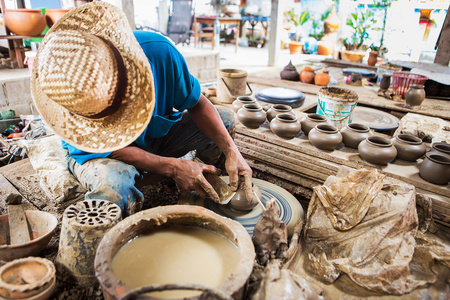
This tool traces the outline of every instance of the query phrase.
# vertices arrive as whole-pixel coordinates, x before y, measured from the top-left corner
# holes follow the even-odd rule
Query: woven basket
[[[425,76],[420,75],[407,72],[394,72],[392,77],[393,79],[393,91],[396,95],[401,95],[403,99],[405,96],[406,91],[407,91],[411,84],[416,84],[423,85],[428,78]]]

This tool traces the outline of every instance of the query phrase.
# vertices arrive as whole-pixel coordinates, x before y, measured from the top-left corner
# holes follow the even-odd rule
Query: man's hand
[[[226,156],[225,167],[229,176],[230,186],[233,191],[237,190],[239,186],[239,182],[243,177],[244,182],[244,186],[246,193],[246,197],[249,202],[251,202],[253,198],[252,179],[252,170],[248,165],[245,160],[237,149],[234,151],[229,151]]]
[[[177,163],[174,167],[173,173],[173,177],[178,186],[181,190],[188,191],[195,190],[200,196],[205,197],[209,197],[215,201],[215,202],[219,202],[219,197],[217,193],[212,186],[206,179],[202,173],[205,172],[220,175],[220,170],[213,166],[193,161],[179,159]]]

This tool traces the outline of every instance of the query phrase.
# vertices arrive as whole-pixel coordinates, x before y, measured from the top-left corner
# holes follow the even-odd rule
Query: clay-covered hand
[[[219,202],[219,197],[217,193],[212,186],[206,179],[202,173],[210,173],[218,175],[220,174],[220,170],[213,166],[201,163],[195,161],[185,160],[180,159],[175,168],[173,177],[177,185],[181,190],[186,191],[190,191],[195,190],[200,196],[205,197],[209,197],[216,202]]]
[[[249,202],[251,202],[253,198],[252,179],[252,171],[248,164],[242,156],[238,151],[231,151],[226,157],[225,167],[229,176],[229,183],[232,190],[235,191],[238,189],[240,180],[243,180],[243,184],[246,192],[246,197]]]

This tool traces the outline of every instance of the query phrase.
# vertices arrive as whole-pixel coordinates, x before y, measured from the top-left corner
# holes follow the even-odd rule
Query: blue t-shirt
[[[149,61],[153,74],[156,98],[154,111],[150,122],[146,129],[132,144],[142,149],[146,150],[150,139],[161,137],[167,134],[173,124],[181,120],[182,113],[185,109],[189,109],[196,105],[200,98],[201,90],[198,80],[190,74],[186,63],[183,57],[173,44],[165,37],[156,33],[145,31],[134,31],[134,35],[142,48]],[[62,142],[63,148],[68,149],[70,156],[80,164],[95,158],[104,158],[110,155],[112,152],[100,153],[91,153],[82,151],[63,141]]]

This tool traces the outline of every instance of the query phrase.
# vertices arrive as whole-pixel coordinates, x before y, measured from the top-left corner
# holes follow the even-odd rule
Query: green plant
[[[367,9],[364,11],[359,11],[356,13],[352,13],[346,21],[346,25],[350,26],[353,30],[351,36],[344,39],[344,45],[347,50],[367,50],[368,47],[365,43],[369,36],[369,30],[379,30],[381,29],[374,26],[377,21],[374,16],[374,14],[371,10]]]
[[[369,48],[371,51],[379,52],[380,48],[380,46],[376,46],[373,44],[371,44]]]
[[[308,35],[311,37],[315,38],[316,40],[320,40],[325,34],[324,22],[327,18],[331,12],[331,9],[328,9],[321,15],[320,20],[314,19],[316,18],[310,17],[310,18],[312,21],[312,32]]]
[[[287,18],[288,22],[292,22],[294,26],[296,29],[296,31],[293,37],[294,40],[299,41],[303,34],[301,28],[301,26],[307,22],[309,19],[310,21],[310,16],[308,11],[304,11],[299,15],[295,14],[294,9],[292,9],[287,12]]]

